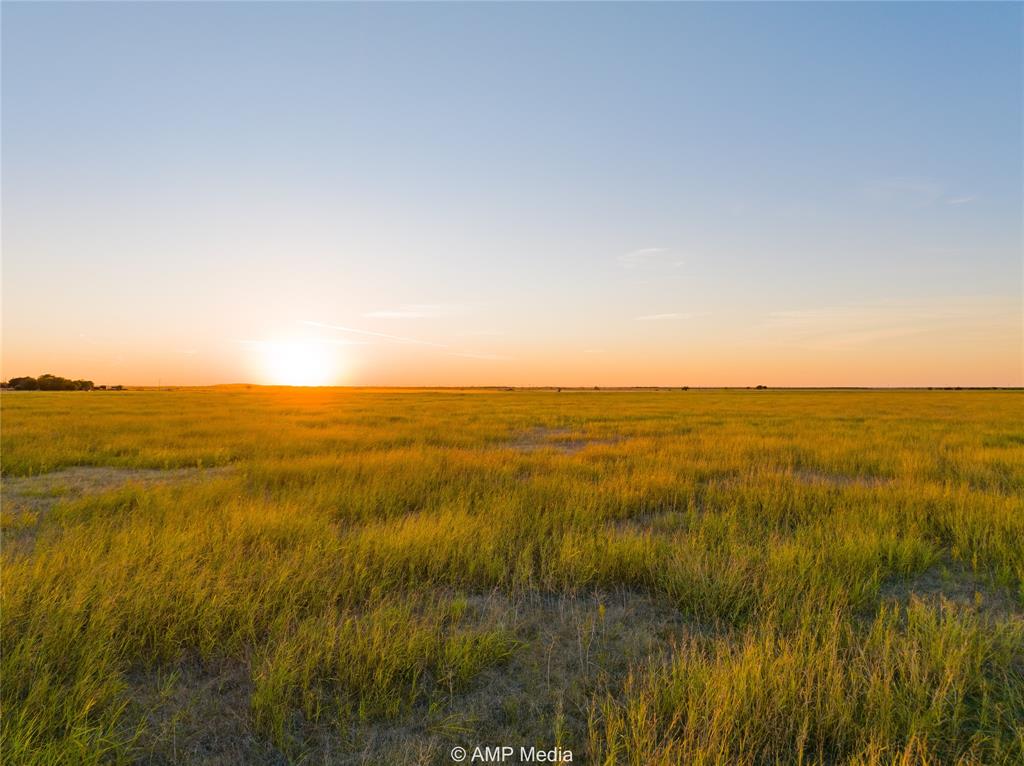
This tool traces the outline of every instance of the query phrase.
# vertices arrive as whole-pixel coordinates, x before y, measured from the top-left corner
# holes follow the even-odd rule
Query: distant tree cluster
[[[92,390],[96,388],[93,381],[81,379],[75,380],[49,374],[44,374],[37,377],[16,377],[0,385],[5,388],[24,391],[29,390],[54,391]]]

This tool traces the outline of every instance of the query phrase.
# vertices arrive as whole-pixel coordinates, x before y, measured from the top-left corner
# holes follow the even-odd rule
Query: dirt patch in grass
[[[697,521],[699,513],[685,510],[668,510],[641,514],[634,516],[612,520],[609,527],[617,533],[636,534],[647,534],[667,536],[690,529]]]
[[[962,563],[947,559],[912,577],[890,581],[882,587],[880,595],[882,604],[894,604],[905,610],[913,598],[937,607],[944,603],[951,604],[957,608],[969,610],[984,616],[1000,619],[1012,616],[1024,618],[1024,608],[1008,589],[998,585],[972,571]]]
[[[532,595],[514,603],[491,597],[490,609],[502,610],[524,644],[506,666],[485,671],[468,693],[456,697],[449,705],[430,711],[419,711],[407,720],[364,728],[359,737],[360,751],[351,763],[449,763],[450,747],[489,743],[506,743],[552,747],[557,743],[574,751],[574,762],[584,763],[588,710],[595,693],[621,684],[631,668],[663,652],[683,636],[703,629],[685,619],[678,610],[645,594],[629,591],[572,595]]]
[[[482,744],[544,745],[548,749],[558,743],[574,751],[574,762],[585,763],[586,725],[594,693],[621,685],[631,668],[669,650],[674,641],[703,630],[670,605],[641,593],[623,590],[612,593],[532,594],[514,599],[499,593],[469,596],[471,619],[486,624],[507,625],[523,643],[508,662],[485,671],[460,694],[419,706],[396,720],[339,721],[326,715],[318,724],[297,721],[297,751],[286,757],[253,728],[249,701],[253,688],[249,669],[240,662],[205,667],[197,663],[182,663],[172,670],[150,671],[129,676],[135,714],[145,720],[146,730],[137,743],[140,762],[156,764],[186,763],[215,765],[241,763],[272,766],[289,762],[345,764],[446,764],[452,747]]]
[[[853,486],[866,487],[878,487],[890,483],[891,479],[884,477],[862,476],[852,476],[809,469],[801,469],[793,472],[793,477],[798,481],[809,484],[823,485],[835,487],[849,487]]]
[[[135,757],[139,762],[163,766],[187,763],[214,766],[241,764],[283,765],[288,762],[284,755],[252,730],[249,702],[253,687],[249,668],[242,663],[227,661],[205,665],[195,660],[181,662],[173,669],[149,673],[138,671],[129,675],[127,680],[132,689],[131,720],[143,722],[144,726],[136,743]]]
[[[595,445],[605,445],[617,443],[617,439],[601,439],[579,438],[576,432],[568,429],[556,429],[536,427],[521,434],[514,440],[506,445],[515,450],[528,453],[543,450],[552,450],[565,454],[576,454],[588,446]]]
[[[188,468],[162,470],[95,466],[77,466],[58,471],[26,477],[11,477],[3,479],[1,493],[5,511],[23,511],[46,512],[62,500],[71,500],[116,489],[126,485],[140,485],[145,487],[222,474],[228,469],[223,467],[206,469]]]
[[[130,486],[150,487],[203,479],[223,475],[233,469],[227,466],[203,469],[187,468],[163,470],[93,466],[77,466],[57,471],[25,477],[10,477],[0,480],[0,528],[5,549],[30,547],[39,523],[57,504]]]

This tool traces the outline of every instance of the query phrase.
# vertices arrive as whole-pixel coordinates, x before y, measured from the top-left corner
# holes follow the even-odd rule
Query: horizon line
[[[111,385],[122,385],[122,391],[166,391],[190,389],[237,388],[316,390],[335,389],[364,390],[446,390],[539,391],[574,392],[687,391],[720,391],[724,390],[751,391],[928,391],[940,390],[1009,391],[1024,391],[1024,385],[787,385],[624,385],[514,385],[496,384],[474,385],[433,385],[429,384],[407,385],[367,384],[294,385],[235,382],[236,383],[135,385],[131,384],[103,384],[108,392]],[[20,390],[3,388],[4,393],[44,394],[49,393],[85,393],[89,392]]]

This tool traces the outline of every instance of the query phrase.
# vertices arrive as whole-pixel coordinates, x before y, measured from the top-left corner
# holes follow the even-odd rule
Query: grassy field
[[[451,746],[533,745],[571,749],[576,764],[1021,764],[1024,754],[1024,394],[1009,392],[664,391],[640,393],[253,389],[8,394],[3,397],[2,750],[5,763],[448,763]]]

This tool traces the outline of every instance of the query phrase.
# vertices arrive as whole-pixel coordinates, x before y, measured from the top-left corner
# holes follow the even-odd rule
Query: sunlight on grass
[[[1016,393],[914,393],[702,392],[620,393],[307,391],[245,389],[3,396],[4,477],[32,477],[68,466],[169,469],[165,481],[129,471],[79,492],[34,492],[30,483],[4,499],[2,599],[2,750],[10,763],[96,763],[168,758],[209,727],[191,708],[229,704],[201,684],[232,684],[243,703],[228,712],[238,729],[221,744],[239,760],[324,759],[326,753],[357,753],[374,741],[396,761],[415,748],[425,762],[444,762],[446,742],[559,740],[577,750],[576,761],[609,764],[844,763],[1019,763],[1024,757],[1024,441],[1024,401]],[[919,584],[939,571],[970,573],[973,597]],[[607,604],[640,610],[630,620],[609,621]],[[160,688],[189,671],[178,698]]]

